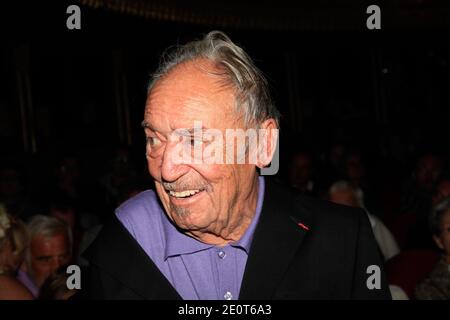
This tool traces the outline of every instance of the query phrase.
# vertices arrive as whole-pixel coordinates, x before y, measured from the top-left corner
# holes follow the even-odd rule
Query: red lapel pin
[[[299,221],[298,226],[299,226],[305,230],[308,231],[311,229],[309,227],[300,222]]]

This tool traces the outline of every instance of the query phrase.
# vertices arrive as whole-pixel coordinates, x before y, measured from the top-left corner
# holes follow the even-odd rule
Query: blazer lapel
[[[239,298],[243,300],[248,299],[271,299],[289,264],[302,242],[304,237],[307,233],[310,225],[309,216],[309,211],[298,212],[299,210],[295,208],[295,202],[290,190],[284,190],[270,183],[266,183],[265,197],[259,223],[255,232],[245,270]]]
[[[102,230],[96,240],[83,255],[93,264],[99,267],[102,271],[106,272],[124,286],[133,291],[144,299],[174,299],[181,300],[180,296],[137,242],[127,231],[114,214],[113,218]]]

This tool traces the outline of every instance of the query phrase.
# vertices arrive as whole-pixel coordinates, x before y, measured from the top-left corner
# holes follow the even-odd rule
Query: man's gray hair
[[[159,67],[156,72],[152,75],[148,88],[148,94],[150,92],[158,80],[162,78],[175,67],[183,63],[194,61],[200,59],[206,59],[212,62],[216,68],[217,72],[207,71],[223,79],[224,84],[234,86],[237,90],[236,103],[237,111],[243,113],[244,119],[246,125],[254,124],[258,125],[264,121],[271,118],[275,120],[279,127],[279,113],[272,101],[270,97],[267,81],[260,70],[256,67],[251,59],[243,49],[235,44],[230,39],[225,33],[218,31],[211,31],[201,40],[193,41],[175,48],[164,54]]]
[[[63,234],[67,237],[69,245],[69,252],[71,252],[72,242],[72,233],[69,226],[63,221],[57,218],[49,216],[43,215],[37,215],[32,217],[28,223],[29,238],[31,242],[36,236],[41,235],[44,237],[52,237],[59,234]]]
[[[32,276],[33,272],[31,265],[31,243],[35,237],[40,235],[46,238],[48,237],[52,237],[56,235],[63,234],[67,237],[69,246],[68,251],[71,256],[72,252],[72,233],[69,226],[63,221],[57,218],[49,216],[43,215],[35,215],[30,219],[28,223],[29,239],[29,244],[26,251],[25,258],[25,263],[28,269],[28,271]]]
[[[358,205],[361,208],[365,208],[364,201],[364,194],[362,190],[362,189],[348,181],[344,180],[339,180],[331,185],[328,193],[330,197],[333,193],[343,191],[352,192],[354,195]]]

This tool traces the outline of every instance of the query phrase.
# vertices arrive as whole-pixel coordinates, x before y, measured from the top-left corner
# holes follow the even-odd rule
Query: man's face
[[[40,287],[48,276],[58,270],[62,266],[68,263],[70,258],[69,251],[69,243],[67,238],[63,233],[57,234],[51,237],[45,237],[42,235],[38,235],[32,239],[30,246],[31,261],[30,270],[36,285]]]
[[[219,82],[217,76],[210,75],[199,69],[199,63],[204,68],[212,68],[208,61],[198,61],[179,65],[156,83],[147,99],[144,118],[145,130],[147,141],[147,158],[149,171],[155,182],[157,192],[166,211],[175,224],[185,230],[211,233],[215,235],[221,235],[230,222],[231,215],[239,211],[241,206],[252,201],[256,188],[256,172],[254,164],[222,164],[212,163],[188,164],[175,161],[178,142],[170,140],[170,135],[177,129],[192,129],[195,121],[200,121],[204,129],[214,128],[224,132],[228,128],[244,128],[244,123],[235,110],[235,100],[234,89],[226,86]]]

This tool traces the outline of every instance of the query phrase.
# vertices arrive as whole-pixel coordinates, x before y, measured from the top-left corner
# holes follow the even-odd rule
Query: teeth
[[[169,191],[169,194],[174,197],[179,198],[183,198],[185,197],[194,195],[201,191],[201,190],[196,189],[198,190],[188,190],[177,192],[173,191]]]

